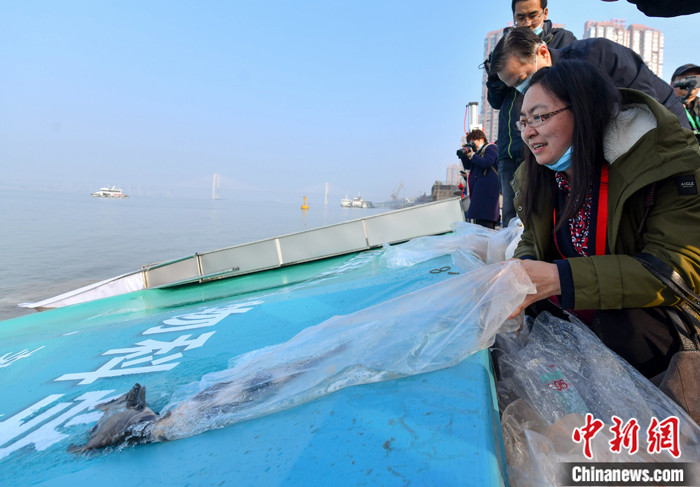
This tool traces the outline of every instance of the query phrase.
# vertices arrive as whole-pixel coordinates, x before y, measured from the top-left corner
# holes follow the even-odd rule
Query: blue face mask
[[[538,36],[542,34],[543,30],[543,26],[540,26],[531,30]]]
[[[546,166],[548,169],[555,171],[564,171],[568,169],[571,164],[572,150],[572,145],[568,149],[561,157],[557,162]]]
[[[527,90],[529,86],[531,81],[531,77],[529,77],[515,87],[515,89],[524,95]]]
[[[523,81],[518,85],[514,88],[519,92],[524,95],[528,88],[530,84],[532,75],[531,75]],[[538,61],[536,55],[535,57],[535,72],[537,72],[537,65]]]

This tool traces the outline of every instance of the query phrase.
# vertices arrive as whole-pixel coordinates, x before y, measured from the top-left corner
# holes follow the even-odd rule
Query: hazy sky
[[[368,199],[383,201],[403,182],[402,197],[427,193],[435,180],[444,180],[446,165],[458,162],[454,154],[462,134],[465,103],[480,100],[484,35],[511,22],[510,1],[325,0],[293,1],[196,1],[3,0],[0,4],[0,111],[0,187],[59,187],[86,192],[111,183],[139,195],[149,191],[209,195],[213,173],[221,174],[221,196],[234,197],[256,189],[262,197],[272,194],[321,194],[327,181],[332,195],[361,193]],[[648,18],[626,1],[609,3],[598,0],[549,0],[550,20],[563,24],[581,39],[585,21],[619,18],[660,29],[665,37],[663,78],[667,81],[677,65],[700,61],[693,53],[700,14],[669,19]]]

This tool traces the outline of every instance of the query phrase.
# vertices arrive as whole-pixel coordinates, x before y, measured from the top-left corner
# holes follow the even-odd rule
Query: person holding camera
[[[466,215],[467,219],[487,228],[495,228],[500,219],[499,203],[500,189],[499,177],[496,167],[498,163],[498,151],[495,144],[489,144],[485,134],[482,130],[474,129],[467,135],[465,144],[457,151],[457,155],[460,159],[465,170],[460,173],[465,176],[465,171],[470,171],[467,179],[470,199],[470,204]]]
[[[697,96],[700,89],[700,66],[692,64],[686,64],[681,66],[673,73],[671,82],[674,92],[681,100],[681,102],[685,108],[686,114],[692,130],[700,144],[700,100]]]

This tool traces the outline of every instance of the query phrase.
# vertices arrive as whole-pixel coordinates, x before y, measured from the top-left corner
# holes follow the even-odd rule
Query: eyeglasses
[[[514,17],[515,22],[514,22],[516,26],[523,26],[527,25],[532,24],[539,18],[543,16],[544,10],[539,13],[532,12],[526,15],[520,14]]]
[[[539,127],[549,119],[555,115],[564,111],[571,108],[569,105],[558,110],[543,114],[538,115],[534,115],[524,120],[519,120],[515,122],[516,127],[519,131],[523,132],[527,127]]]

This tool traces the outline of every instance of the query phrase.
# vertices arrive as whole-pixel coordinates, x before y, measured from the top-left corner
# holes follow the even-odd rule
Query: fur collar
[[[619,113],[616,118],[612,119],[607,128],[603,143],[603,148],[605,159],[611,164],[621,156],[629,151],[634,144],[644,135],[657,127],[657,120],[647,105],[639,103],[635,103],[624,106]]]

